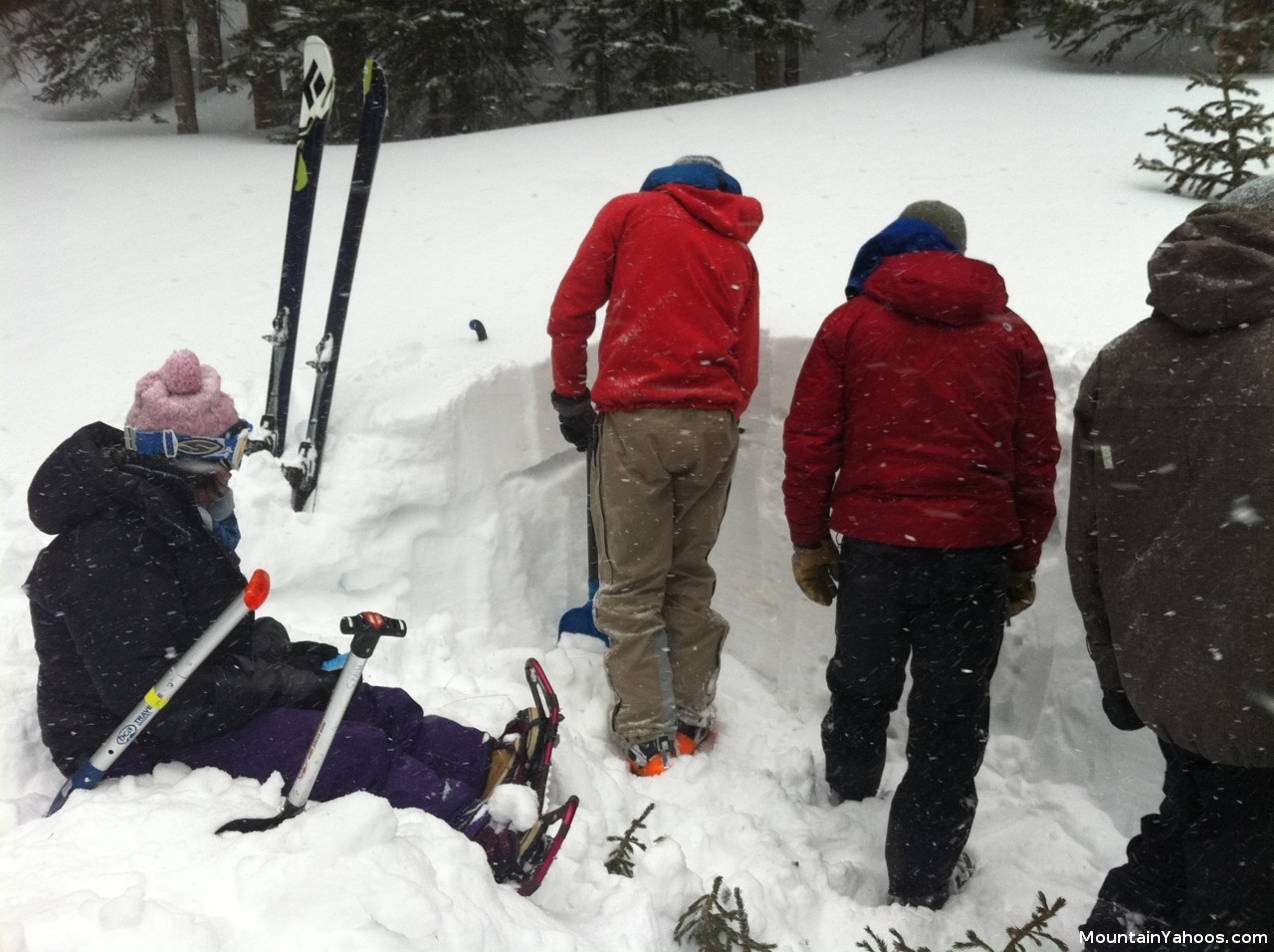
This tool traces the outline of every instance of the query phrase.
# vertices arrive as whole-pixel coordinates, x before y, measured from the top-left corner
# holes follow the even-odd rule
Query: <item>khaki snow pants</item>
[[[694,725],[710,725],[722,645],[729,628],[727,621],[710,607],[716,579],[708,560],[722,524],[738,449],[738,424],[730,411],[661,408],[601,414],[593,453],[592,512],[598,551],[599,589],[594,600],[595,623],[611,640],[605,663],[614,698],[611,729],[624,746],[674,734],[677,719]]]

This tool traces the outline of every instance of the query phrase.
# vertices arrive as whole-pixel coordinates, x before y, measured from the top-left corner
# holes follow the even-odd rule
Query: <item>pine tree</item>
[[[806,10],[803,0],[730,0],[715,3],[705,11],[705,23],[715,31],[727,47],[737,42],[752,52],[754,61],[754,89],[760,90],[795,84],[799,77],[799,69],[784,69],[784,59],[796,57],[800,48],[812,45],[815,32],[813,27],[800,19]]]
[[[1199,38],[1211,45],[1219,40],[1222,48],[1228,48],[1247,57],[1246,68],[1255,68],[1262,50],[1269,50],[1274,39],[1274,9],[1264,0],[1057,0],[1045,16],[1045,30],[1054,48],[1060,48],[1067,56],[1092,46],[1091,59],[1097,63],[1109,63],[1135,39],[1152,38],[1148,49],[1154,49],[1175,38]]]
[[[341,105],[359,102],[362,59],[373,56],[387,65],[393,90],[387,136],[401,138],[454,134],[506,126],[532,118],[538,92],[530,74],[552,60],[551,31],[557,16],[554,0],[314,0],[304,8],[284,3],[267,23],[256,23],[235,39],[251,50],[251,58],[233,60],[227,67],[236,75],[281,69],[291,84],[299,81],[296,69],[289,69],[308,34],[322,35],[332,51],[338,85],[337,104],[329,124],[328,137],[340,142],[355,136],[359,110]],[[293,90],[287,90],[285,100],[293,99]]]
[[[693,941],[700,952],[733,952],[736,948],[745,952],[762,952],[776,948],[774,944],[763,943],[751,937],[749,923],[740,890],[726,891],[723,902],[722,886],[723,878],[719,876],[714,879],[711,892],[699,898],[684,911],[674,930],[674,939],[679,945],[685,940]],[[729,908],[731,896],[733,908]]]
[[[840,0],[833,9],[834,15],[843,18],[873,11],[883,14],[887,26],[884,34],[864,44],[863,52],[874,57],[882,64],[903,54],[910,48],[917,48],[920,57],[928,57],[943,48],[961,46],[974,41],[975,37],[967,27],[969,0]]]
[[[606,839],[617,844],[609,855],[605,864],[608,873],[632,878],[634,872],[633,853],[634,848],[645,850],[647,846],[636,837],[637,830],[645,828],[645,820],[653,810],[655,805],[651,803],[645,809],[630,825],[622,836],[610,836]]]
[[[127,116],[135,116],[151,101],[149,91],[157,71],[156,47],[166,50],[161,16],[149,0],[42,0],[2,17],[0,25],[9,41],[13,58],[32,73],[41,90],[34,96],[40,102],[55,103],[98,98],[104,85],[131,80],[132,92],[122,112]],[[164,58],[160,91],[171,82]]]
[[[1202,87],[1217,90],[1218,96],[1194,110],[1178,107],[1169,110],[1186,120],[1180,131],[1173,131],[1166,124],[1146,135],[1163,137],[1173,158],[1170,163],[1137,155],[1136,167],[1166,174],[1167,191],[1175,195],[1184,192],[1203,199],[1217,192],[1224,194],[1257,175],[1248,167],[1256,161],[1268,167],[1274,148],[1269,134],[1274,112],[1264,110],[1253,87],[1239,77],[1237,67],[1232,63],[1223,63],[1217,76],[1195,72],[1186,92]]]
[[[1060,897],[1051,904],[1041,891],[1037,896],[1037,905],[1031,918],[1023,926],[1009,927],[1005,930],[1009,940],[998,952],[1021,952],[1042,947],[1047,942],[1060,952],[1068,952],[1068,946],[1049,932],[1048,925],[1066,904],[1066,900]],[[867,927],[868,940],[857,941],[856,947],[867,952],[932,952],[927,946],[911,946],[896,929],[890,929],[891,942],[887,944],[885,939]],[[997,952],[994,948],[972,930],[967,930],[965,940],[954,943],[948,952],[963,952],[967,950],[981,950],[985,952]]]
[[[631,53],[628,77],[618,97],[620,108],[645,108],[715,98],[737,92],[738,86],[719,78],[700,58],[692,45],[692,39],[705,35],[707,2],[703,0],[632,0],[628,5],[632,13],[627,29],[627,39]]]

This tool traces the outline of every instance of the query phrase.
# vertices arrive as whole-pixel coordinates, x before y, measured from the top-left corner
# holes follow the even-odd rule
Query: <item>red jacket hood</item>
[[[666,184],[654,190],[668,195],[678,202],[688,213],[722,235],[747,243],[760,227],[763,217],[762,209],[759,201],[751,197],[712,189],[703,189],[681,184]]]
[[[945,251],[922,251],[886,258],[864,285],[863,293],[900,312],[919,318],[951,325],[970,324],[989,314],[1002,313],[1007,307],[1007,294],[1003,280],[994,267],[986,262]]]

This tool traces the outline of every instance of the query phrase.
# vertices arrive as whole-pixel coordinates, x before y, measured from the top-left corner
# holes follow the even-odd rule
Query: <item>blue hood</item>
[[[899,218],[865,243],[856,255],[846,289],[846,297],[851,298],[862,290],[863,285],[885,258],[920,251],[960,251],[940,229],[922,220],[910,218]]]
[[[659,186],[667,184],[681,184],[704,189],[723,191],[738,195],[742,193],[739,182],[722,170],[708,163],[691,163],[654,169],[647,177],[639,191],[651,191]]]

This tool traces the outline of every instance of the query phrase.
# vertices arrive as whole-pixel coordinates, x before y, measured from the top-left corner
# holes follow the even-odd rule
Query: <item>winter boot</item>
[[[679,755],[692,755],[712,736],[713,732],[710,726],[692,724],[678,719],[676,727],[676,747]]]
[[[888,899],[892,903],[905,906],[927,908],[935,910],[941,909],[952,895],[961,890],[973,875],[975,865],[968,852],[962,852],[956,863],[948,883],[936,892],[921,896],[905,896],[890,894]]]
[[[676,743],[668,736],[660,736],[650,741],[632,744],[627,751],[629,770],[636,775],[646,777],[656,776],[664,772],[669,766],[672,758],[676,753]]]

